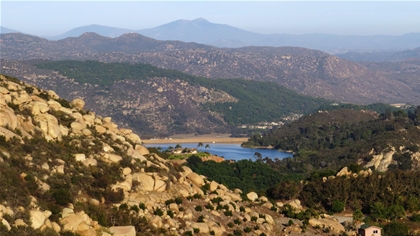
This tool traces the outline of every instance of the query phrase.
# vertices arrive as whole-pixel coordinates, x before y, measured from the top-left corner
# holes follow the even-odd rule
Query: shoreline
[[[206,143],[242,143],[248,141],[248,138],[239,138],[219,137],[190,137],[188,138],[177,138],[157,139],[142,139],[143,144],[156,144],[169,143],[173,144],[184,143],[201,143],[199,142]]]

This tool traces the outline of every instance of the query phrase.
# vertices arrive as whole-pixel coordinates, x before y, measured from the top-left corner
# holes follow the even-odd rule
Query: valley
[[[220,24],[215,24],[200,18],[195,20],[181,20],[147,30],[133,30],[95,25],[77,28],[62,35],[48,39],[21,33],[2,27],[0,69],[0,182],[4,185],[0,191],[0,235],[80,236],[207,235],[227,236],[357,235],[366,225],[372,225],[384,235],[420,235],[420,63],[418,33],[395,36],[338,36],[323,34],[285,35],[281,34],[263,35]],[[210,36],[204,27],[213,27]],[[229,152],[233,157],[219,157]]]

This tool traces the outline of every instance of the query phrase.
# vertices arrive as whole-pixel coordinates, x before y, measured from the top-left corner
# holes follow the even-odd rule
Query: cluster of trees
[[[265,195],[265,190],[273,187],[282,180],[287,179],[298,179],[298,176],[290,175],[283,175],[274,170],[264,163],[259,161],[255,162],[251,160],[242,160],[234,162],[226,161],[219,163],[212,161],[202,161],[200,157],[193,155],[186,160],[188,165],[194,172],[208,177],[208,179],[221,183],[231,188],[239,188],[245,193],[252,191]]]

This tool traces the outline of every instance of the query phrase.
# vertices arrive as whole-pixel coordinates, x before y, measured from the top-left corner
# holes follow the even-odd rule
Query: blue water
[[[212,143],[204,143],[203,147],[199,148],[199,151],[205,151],[218,156],[223,157],[227,160],[237,160],[250,159],[255,160],[254,156],[255,152],[259,152],[263,158],[268,157],[274,160],[275,158],[282,159],[286,157],[291,157],[293,154],[270,149],[247,148],[243,148],[238,144],[234,144]],[[164,151],[170,146],[174,147],[177,144],[146,144],[145,147],[161,147]],[[198,143],[184,143],[180,144],[183,148],[197,148]],[[210,144],[210,148],[205,149],[206,144]]]

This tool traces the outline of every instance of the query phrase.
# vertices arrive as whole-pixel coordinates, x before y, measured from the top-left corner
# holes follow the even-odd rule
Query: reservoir
[[[222,157],[226,160],[241,160],[246,159],[246,160],[250,159],[255,160],[254,155],[257,152],[261,154],[262,158],[267,157],[274,160],[275,158],[282,159],[287,157],[291,157],[294,155],[291,153],[282,152],[274,149],[244,148],[239,145],[241,144],[223,143],[204,143],[203,147],[198,147],[198,143],[183,143],[179,144],[184,148],[197,148],[199,149],[197,150],[203,152],[208,152],[214,155]],[[164,150],[168,149],[169,146],[175,147],[176,144],[172,143],[165,143],[155,144],[149,143],[151,144],[145,144],[146,147],[160,147]],[[206,149],[204,148],[207,144],[211,147]]]

